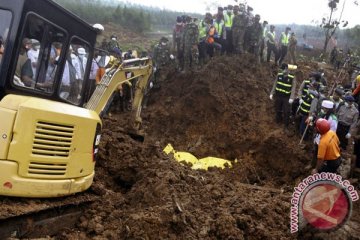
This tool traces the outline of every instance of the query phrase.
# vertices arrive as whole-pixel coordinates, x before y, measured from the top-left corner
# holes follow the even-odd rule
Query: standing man
[[[254,54],[257,59],[258,59],[259,55],[259,49],[262,38],[263,30],[262,26],[260,23],[260,15],[256,13],[253,24],[250,26],[249,31],[249,45],[248,52]]]
[[[176,20],[176,23],[174,27],[173,28],[173,48],[172,50],[177,53],[176,54],[179,64],[180,67],[178,68],[182,69],[183,67],[183,53],[182,40],[183,36],[184,24],[181,16],[178,16]]]
[[[318,148],[316,168],[312,170],[312,174],[325,172],[336,173],[337,170],[341,163],[340,151],[339,144],[339,140],[335,132],[330,129],[330,122],[325,119],[321,118],[316,121],[316,130],[321,136]]]
[[[191,68],[195,68],[194,67],[197,63],[198,50],[197,43],[198,45],[199,31],[198,26],[192,21],[190,16],[186,16],[186,24],[184,28],[183,37],[183,41],[182,39],[183,44],[184,54],[184,66],[183,71],[186,72]]]
[[[289,50],[290,58],[290,62],[295,65],[297,64],[296,59],[296,52],[297,40],[295,36],[295,34],[296,33],[292,32],[289,40]]]
[[[354,101],[355,101],[353,97],[349,95],[344,98],[345,103],[341,105],[340,106],[336,114],[337,114],[338,120],[338,127],[336,132],[340,140],[340,147],[345,150],[346,150],[348,143],[348,141],[351,137],[351,132],[353,132],[356,126],[358,119],[359,113],[357,109],[354,105]]]
[[[285,32],[282,32],[279,41],[279,49],[278,56],[276,62],[277,63],[280,65],[281,65],[287,54],[288,49],[289,41],[290,36],[289,33],[291,29],[290,27],[286,27]]]
[[[262,28],[263,26],[262,39],[261,37],[260,48],[260,61],[263,62],[264,62],[264,54],[265,46],[267,35],[268,29],[267,31],[267,26],[268,22],[267,21],[263,21]]]
[[[271,54],[272,53],[274,53],[274,58],[276,59],[278,52],[277,54],[276,39],[275,27],[274,25],[270,25],[270,30],[267,34],[267,62],[270,62]]]
[[[233,7],[232,5],[228,5],[227,9],[224,15],[224,20],[226,32],[226,50],[227,54],[229,54],[233,52],[232,39],[232,28],[234,15],[233,12]]]
[[[207,55],[207,44],[206,39],[207,41],[207,35],[210,28],[212,19],[210,18],[212,17],[210,13],[206,13],[205,17],[204,19],[200,21],[198,28],[199,29],[198,42],[198,48],[199,56],[198,60],[199,62],[199,66],[202,66],[205,62]]]
[[[223,19],[224,17],[222,13],[222,11],[219,11],[213,24],[216,30],[214,38],[215,42],[221,45],[221,53],[222,55],[225,51],[226,43],[226,31],[224,21]]]
[[[270,94],[270,100],[273,100],[273,96],[275,95],[275,103],[276,119],[276,123],[280,123],[282,119],[286,128],[289,123],[290,106],[293,102],[295,96],[296,82],[295,77],[289,73],[288,64],[282,63],[281,70],[278,74],[274,82],[274,84]]]
[[[247,18],[244,11],[240,11],[240,6],[239,8],[236,4],[234,7],[234,15],[232,29],[232,43],[234,50],[235,53],[240,53],[240,54],[244,52],[244,37],[247,24]]]
[[[170,62],[174,57],[173,56],[170,52],[170,47],[168,44],[168,38],[164,37],[162,37],[157,45],[155,45],[153,53],[153,57],[154,65],[156,69],[155,74],[155,84],[159,83],[165,80],[167,76],[167,71],[166,66],[168,66]]]

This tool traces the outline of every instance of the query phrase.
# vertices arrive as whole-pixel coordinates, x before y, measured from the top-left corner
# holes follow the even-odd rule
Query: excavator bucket
[[[172,154],[176,161],[189,163],[193,166],[191,168],[195,170],[201,169],[206,170],[211,167],[215,167],[223,169],[227,166],[232,168],[232,163],[231,161],[220,158],[214,157],[208,157],[200,159],[197,158],[193,155],[191,153],[185,152],[176,151],[171,144],[168,144],[164,149],[163,151],[168,155]],[[237,161],[238,160],[233,161],[236,163]]]

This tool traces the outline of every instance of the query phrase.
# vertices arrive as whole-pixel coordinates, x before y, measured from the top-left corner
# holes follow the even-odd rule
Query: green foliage
[[[161,10],[157,8],[144,7],[136,5],[127,5],[120,3],[115,5],[114,1],[98,0],[53,0],[56,2],[90,23],[106,23],[113,22],[131,30],[140,33],[154,29],[162,29],[166,28],[171,29],[171,27],[175,22],[177,16],[185,14],[184,13],[165,10]],[[192,16],[200,17],[199,13]]]

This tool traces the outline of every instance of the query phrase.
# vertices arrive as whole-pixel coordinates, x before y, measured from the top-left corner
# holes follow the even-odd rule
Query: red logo
[[[324,230],[331,230],[335,228],[340,226],[346,222],[350,215],[351,201],[344,189],[330,182],[322,182],[319,184],[317,184],[306,192],[303,197],[301,206],[303,215],[307,222],[317,229]]]

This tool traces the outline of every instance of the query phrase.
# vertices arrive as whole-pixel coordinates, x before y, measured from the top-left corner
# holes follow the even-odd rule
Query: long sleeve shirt
[[[350,126],[350,132],[352,132],[356,127],[356,126],[358,119],[359,113],[355,106],[353,105],[352,104],[351,108],[346,107],[345,104],[341,106],[340,106],[338,110],[337,115],[339,123],[346,124],[344,125]]]

